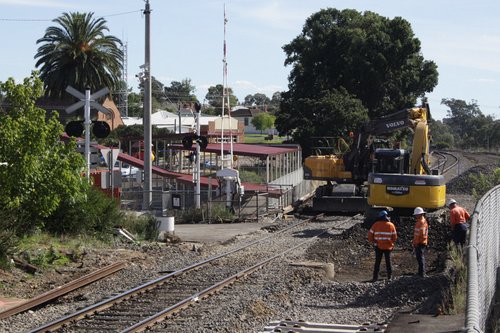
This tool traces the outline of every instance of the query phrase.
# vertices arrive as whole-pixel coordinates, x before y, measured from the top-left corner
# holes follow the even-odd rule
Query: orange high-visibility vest
[[[368,241],[374,243],[379,249],[384,250],[391,250],[394,248],[394,244],[397,239],[397,234],[396,229],[393,223],[388,221],[378,221],[374,223],[368,233]]]
[[[455,204],[454,208],[450,210],[450,218],[451,228],[454,229],[455,225],[459,224],[466,223],[469,218],[470,218],[470,214],[463,208]]]
[[[428,224],[424,216],[420,216],[416,221],[414,228],[414,235],[412,243],[414,245],[412,246],[423,245],[427,246],[428,242]]]

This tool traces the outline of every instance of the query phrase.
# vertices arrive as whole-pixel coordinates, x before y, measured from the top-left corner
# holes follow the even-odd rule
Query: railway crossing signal
[[[109,89],[106,87],[90,95],[90,90],[86,88],[85,95],[71,86],[67,86],[66,91],[67,92],[80,100],[65,109],[68,114],[72,113],[83,106],[84,106],[84,116],[85,146],[85,157],[87,166],[86,171],[86,175],[89,180],[90,176],[90,125],[93,123],[90,119],[90,109],[92,107],[102,112],[107,115],[111,115],[111,111],[94,101],[98,98],[103,96],[109,92]],[[99,135],[105,135],[106,129],[102,130],[102,125],[98,125],[100,129],[96,129]],[[80,127],[77,125],[73,124],[69,127],[79,131]],[[94,132],[97,137],[98,135]],[[107,136],[108,132],[104,137]]]
[[[199,143],[201,150],[206,149],[206,148],[208,144],[208,140],[205,136],[193,135],[189,135],[191,136],[187,136],[182,139],[182,143],[184,148],[188,149],[192,147],[193,143]]]

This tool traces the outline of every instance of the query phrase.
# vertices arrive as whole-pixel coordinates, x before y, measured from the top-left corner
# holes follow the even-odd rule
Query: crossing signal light
[[[93,122],[92,133],[98,138],[106,138],[110,133],[110,127],[107,122],[101,121],[95,121]]]
[[[83,121],[71,121],[66,124],[65,129],[66,134],[73,137],[81,137],[84,131]]]
[[[71,121],[66,124],[65,128],[65,132],[70,136],[75,137],[81,137],[84,132],[84,128],[83,121]],[[110,127],[107,122],[101,121],[93,121],[92,132],[97,138],[103,138],[107,137],[110,133]]]
[[[205,136],[201,136],[193,135],[191,136],[187,136],[182,139],[182,144],[185,149],[190,149],[195,141],[197,143],[199,144],[201,149],[206,149],[206,148],[208,144],[208,140]]]

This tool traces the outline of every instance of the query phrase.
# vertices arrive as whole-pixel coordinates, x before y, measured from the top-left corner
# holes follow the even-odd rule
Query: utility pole
[[[201,174],[200,169],[200,152],[201,154],[200,145],[200,140],[196,140],[197,142],[196,147],[195,166],[194,170],[195,174],[195,208],[200,210],[201,206],[201,195],[200,178]],[[196,113],[196,134],[198,138],[201,136],[200,125],[201,106],[197,101],[195,105]]]
[[[152,199],[152,147],[151,112],[152,112],[151,103],[152,96],[151,87],[151,75],[150,52],[150,15],[151,11],[150,9],[149,0],[146,1],[144,13],[145,17],[145,63],[144,99],[144,116],[143,120],[144,130],[144,175],[143,210],[149,210],[151,205]]]

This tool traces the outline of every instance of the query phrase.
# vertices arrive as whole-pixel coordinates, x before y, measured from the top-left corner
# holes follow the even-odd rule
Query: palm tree
[[[105,31],[109,31],[103,18],[93,19],[93,13],[77,13],[66,13],[52,21],[61,25],[48,27],[43,38],[37,39],[37,44],[42,44],[34,58],[39,58],[35,67],[41,66],[40,77],[44,81],[45,95],[51,97],[62,97],[65,93],[65,89],[69,85],[82,92],[88,88],[93,92],[105,87],[112,89],[119,87],[123,56],[123,52],[120,47],[122,43],[117,37],[105,35]]]

